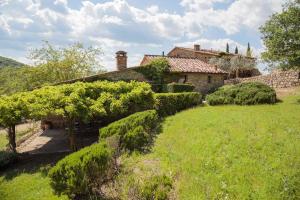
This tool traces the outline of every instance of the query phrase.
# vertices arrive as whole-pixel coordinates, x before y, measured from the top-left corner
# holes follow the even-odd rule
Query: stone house
[[[98,80],[109,80],[114,81],[123,80],[127,81],[132,80],[151,82],[151,80],[148,80],[144,75],[140,73],[138,69],[143,67],[151,62],[152,60],[160,58],[164,58],[168,61],[169,67],[170,72],[165,75],[164,79],[165,83],[177,82],[178,83],[187,83],[191,84],[195,86],[195,91],[201,92],[202,94],[206,94],[210,91],[224,85],[224,80],[226,76],[227,72],[220,69],[216,66],[211,65],[205,62],[198,58],[188,58],[168,56],[156,55],[145,55],[139,66],[127,68],[127,53],[123,51],[118,51],[116,54],[116,60],[117,70],[113,71],[77,79],[66,81],[62,83],[72,83],[77,81],[81,81],[90,82]]]
[[[221,57],[229,60],[233,57],[236,56],[240,56],[250,60],[255,60],[255,58],[254,57],[250,57],[244,56],[240,54],[227,53],[227,52],[212,50],[204,49],[203,50],[199,44],[195,44],[193,48],[179,47],[175,47],[166,55],[174,57],[180,57],[197,58],[207,63],[208,63],[211,58],[215,58],[215,57],[219,58]],[[250,69],[244,69],[239,71],[239,77],[249,77],[261,75],[261,74],[258,69],[254,68]],[[231,72],[231,77],[228,78],[235,78],[235,72]]]

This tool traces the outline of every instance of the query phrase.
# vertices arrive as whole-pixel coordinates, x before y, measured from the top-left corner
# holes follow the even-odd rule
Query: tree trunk
[[[16,132],[15,125],[10,126],[8,128],[8,132],[9,146],[10,150],[11,150],[16,153]]]
[[[70,144],[70,148],[72,151],[76,151],[78,150],[76,140],[76,136],[74,134],[74,120],[68,120],[68,128]]]
[[[236,78],[239,78],[239,69],[237,67],[236,72]]]

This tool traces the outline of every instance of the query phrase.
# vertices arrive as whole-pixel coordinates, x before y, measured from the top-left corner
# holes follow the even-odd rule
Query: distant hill
[[[24,64],[12,59],[0,56],[0,68],[3,67],[9,66],[14,67],[20,67],[26,65]]]

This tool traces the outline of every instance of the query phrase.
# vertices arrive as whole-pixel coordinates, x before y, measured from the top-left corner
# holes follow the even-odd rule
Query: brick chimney
[[[196,51],[200,51],[200,45],[198,44],[194,44],[194,50]]]
[[[116,58],[117,70],[119,71],[123,70],[127,68],[127,52],[123,51],[119,51],[117,52],[116,53]]]

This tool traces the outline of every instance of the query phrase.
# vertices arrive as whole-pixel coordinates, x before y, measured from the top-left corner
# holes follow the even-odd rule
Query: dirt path
[[[48,153],[66,152],[70,151],[69,149],[68,138],[64,130],[60,129],[50,129],[52,130],[41,131],[31,137],[17,148],[18,153],[29,153],[31,154]]]

